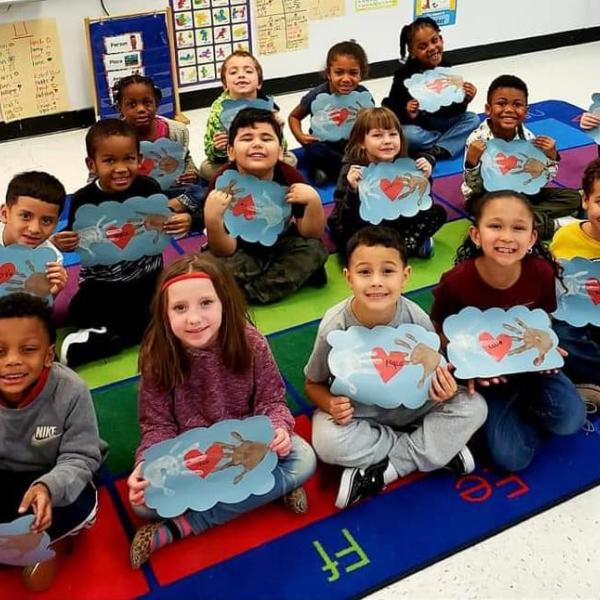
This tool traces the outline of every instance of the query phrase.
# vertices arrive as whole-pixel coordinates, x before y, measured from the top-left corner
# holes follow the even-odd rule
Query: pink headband
[[[162,289],[163,293],[167,289],[172,285],[177,282],[189,279],[211,279],[207,273],[203,272],[188,272],[171,278],[164,282]]]

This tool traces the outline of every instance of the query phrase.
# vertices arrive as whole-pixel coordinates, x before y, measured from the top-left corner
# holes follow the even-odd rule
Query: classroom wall
[[[456,25],[444,28],[446,49],[456,49],[571,30],[600,26],[600,2],[592,0],[504,0],[499,3],[488,0],[457,0],[458,9]],[[395,59],[398,55],[398,33],[401,25],[412,20],[414,1],[398,0],[399,7],[390,9],[354,12],[354,0],[346,0],[346,16],[309,22],[309,46],[306,50],[259,57],[267,79],[316,71],[322,69],[327,47],[341,39],[354,38],[364,46],[371,62]],[[58,25],[71,110],[92,107],[83,19],[87,16],[98,17],[103,15],[99,0],[46,0],[9,6],[0,5],[0,24],[29,19],[55,17]],[[138,12],[164,8],[166,0],[105,0],[105,5],[111,14]],[[212,83],[187,90],[216,86]]]

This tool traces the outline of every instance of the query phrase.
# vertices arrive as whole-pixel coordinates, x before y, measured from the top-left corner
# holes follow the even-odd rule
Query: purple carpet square
[[[580,189],[581,185],[581,181],[583,172],[588,163],[598,157],[597,146],[591,143],[590,145],[561,151],[561,159],[556,180],[565,187]]]

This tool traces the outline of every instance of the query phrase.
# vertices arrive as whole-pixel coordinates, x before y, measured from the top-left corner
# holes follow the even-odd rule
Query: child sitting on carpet
[[[437,368],[429,392],[429,399],[421,408],[411,409],[401,406],[392,410],[358,403],[347,397],[333,395],[330,390],[332,379],[327,357],[332,349],[327,340],[329,332],[359,326],[370,328],[381,326],[395,327],[407,323],[419,325],[431,331],[433,327],[429,318],[419,306],[401,295],[411,272],[399,234],[391,228],[370,226],[358,231],[348,242],[347,263],[344,273],[354,295],[327,310],[320,324],[313,350],[304,371],[306,376],[305,391],[307,396],[317,407],[313,416],[312,442],[318,457],[325,462],[344,467],[335,506],[342,509],[365,496],[380,492],[385,485],[416,470],[431,471],[446,466],[459,473],[468,473],[474,470],[474,459],[466,444],[485,419],[487,407],[479,395],[469,397],[465,389],[460,389],[447,366]]]
[[[136,454],[136,466],[128,481],[130,503],[140,516],[156,520],[158,515],[144,505],[144,491],[149,484],[140,473],[145,450],[152,445],[197,427],[207,427],[225,419],[241,419],[254,415],[266,415],[271,420],[275,433],[271,446],[280,459],[274,471],[275,486],[265,495],[252,495],[238,504],[220,503],[205,511],[188,510],[178,517],[145,525],[137,531],[131,545],[131,564],[138,569],[155,550],[175,540],[228,521],[257,507],[282,497],[287,506],[298,514],[307,511],[307,500],[302,485],[314,472],[316,461],[311,446],[293,432],[294,420],[287,406],[285,387],[266,340],[248,321],[243,297],[225,264],[206,254],[178,259],[162,273],[153,302],[151,323],[145,335],[140,354],[141,375],[139,409],[142,439]]]
[[[91,478],[101,465],[102,451],[91,395],[85,384],[73,371],[54,361],[55,330],[50,309],[44,300],[20,292],[0,298],[0,489],[0,522],[7,523],[32,511],[35,516],[30,530],[35,533],[47,532],[53,542],[92,524],[97,510],[97,494]],[[54,558],[25,570],[26,582],[35,588],[50,583],[55,566]]]
[[[600,159],[596,159],[589,164],[584,171],[582,183],[583,192],[582,207],[587,213],[588,219],[566,225],[556,232],[549,249],[557,259],[569,260],[576,257],[586,258],[595,261],[600,261]],[[569,353],[565,360],[564,370],[575,383],[580,395],[586,400],[600,406],[600,328],[591,324],[580,327],[576,327],[565,322],[555,321],[554,328],[559,337],[561,345]],[[585,284],[584,294],[600,296],[600,285],[596,279],[595,284],[590,278]]]
[[[539,239],[536,227],[534,210],[524,195],[510,191],[487,193],[475,206],[474,222],[465,240],[458,250],[456,266],[444,274],[435,290],[431,318],[440,333],[445,319],[470,305],[482,310],[496,307],[506,310],[520,304],[532,310],[539,308],[550,314],[556,309],[555,280],[558,274],[558,266]],[[493,461],[506,471],[520,471],[528,466],[542,443],[544,433],[570,435],[579,430],[585,421],[585,407],[573,384],[563,372],[557,371],[522,373],[468,382],[469,390],[473,394],[476,382],[487,402],[489,414],[483,429]]]
[[[359,212],[360,204],[358,185],[362,177],[364,168],[373,162],[392,162],[398,158],[407,156],[407,146],[399,121],[391,110],[384,108],[371,108],[361,110],[353,127],[346,150],[345,163],[342,168],[334,194],[335,205],[328,222],[331,236],[335,243],[338,251],[343,258],[349,238],[357,231],[368,224],[361,217]],[[395,221],[383,220],[381,224],[393,228],[399,232],[408,256],[418,256],[429,259],[433,252],[433,240],[431,236],[440,229],[447,219],[446,211],[438,204],[433,204],[429,209],[420,211],[412,217],[398,217]],[[432,166],[424,157],[417,158],[416,165],[422,172],[425,178],[430,178]]]
[[[323,208],[317,191],[306,183],[299,171],[281,161],[282,153],[282,134],[280,126],[273,113],[266,110],[248,108],[240,111],[232,122],[229,133],[228,152],[230,162],[223,166],[221,172],[230,169],[267,181],[272,181],[287,187],[286,201],[291,205],[291,216],[287,218],[282,231],[273,245],[267,246],[232,237],[224,226],[224,215],[235,198],[226,190],[214,189],[217,174],[210,186],[205,208],[205,218],[209,250],[216,256],[223,257],[231,268],[238,283],[249,301],[265,304],[279,300],[287,296],[308,282],[317,285],[326,284],[324,265],[329,254],[320,239],[324,230],[325,218]]]

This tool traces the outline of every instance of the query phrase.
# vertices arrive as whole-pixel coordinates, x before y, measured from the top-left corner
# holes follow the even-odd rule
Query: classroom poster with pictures
[[[235,50],[244,50],[251,51],[251,32],[249,12],[249,0],[170,0],[174,23],[175,49],[179,86],[182,87],[220,80],[220,68],[225,58]]]
[[[430,17],[440,26],[454,25],[456,22],[457,0],[414,0],[414,15],[415,19],[419,17]]]

